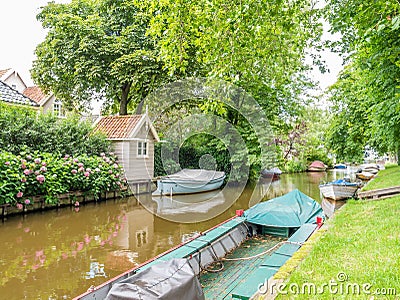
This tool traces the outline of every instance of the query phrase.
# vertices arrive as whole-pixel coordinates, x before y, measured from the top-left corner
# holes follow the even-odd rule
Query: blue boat
[[[157,190],[153,192],[153,195],[166,195],[189,194],[210,191],[217,189],[221,187],[224,181],[225,177],[225,173],[219,171],[200,169],[183,169],[176,173],[169,175],[157,180]]]
[[[127,271],[97,287],[92,288],[85,293],[75,298],[77,300],[126,299],[137,294],[143,296],[149,295],[148,299],[236,299],[249,299],[259,291],[259,287],[275,274],[279,269],[302,245],[322,223],[323,213],[321,206],[315,201],[298,190],[294,190],[286,195],[258,204],[245,211],[239,209],[235,216],[204,232],[199,233],[190,239],[136,267]]]
[[[335,164],[334,167],[334,169],[347,169],[347,166],[344,164],[342,164],[338,163],[340,164]]]

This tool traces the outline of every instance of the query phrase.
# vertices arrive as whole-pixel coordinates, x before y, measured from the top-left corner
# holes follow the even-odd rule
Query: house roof
[[[8,69],[0,70],[0,78],[4,76],[6,73],[7,75],[7,71],[8,73],[11,69],[9,67]]]
[[[14,104],[27,105],[37,107],[39,106],[36,102],[16,90],[12,88],[2,81],[0,81],[0,100],[10,103]]]
[[[95,127],[95,131],[99,131],[104,133],[108,139],[121,140],[128,140],[134,136],[134,135],[141,127],[147,121],[150,126],[150,129],[154,136],[157,141],[159,141],[158,136],[147,115],[136,115],[114,116],[104,116],[100,118]]]
[[[24,90],[23,94],[33,100],[38,104],[48,97],[43,92],[38,86],[31,86],[33,87],[29,87]]]

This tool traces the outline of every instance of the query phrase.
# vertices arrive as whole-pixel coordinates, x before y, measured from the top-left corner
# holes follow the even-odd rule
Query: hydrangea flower
[[[26,205],[29,205],[31,203],[30,199],[25,199],[25,201],[24,201]]]
[[[45,180],[45,176],[41,175],[38,175],[36,178],[39,182],[41,185]]]
[[[17,198],[21,198],[23,196],[23,192],[19,191],[17,194]]]
[[[71,170],[72,175],[73,174],[77,174],[77,170],[76,169],[72,169],[74,170]]]
[[[34,162],[37,164],[40,164],[41,163],[41,159],[40,158],[36,158],[35,160],[34,158]]]
[[[22,208],[23,210],[23,205],[21,203],[17,203],[16,205],[17,209],[21,210]]]

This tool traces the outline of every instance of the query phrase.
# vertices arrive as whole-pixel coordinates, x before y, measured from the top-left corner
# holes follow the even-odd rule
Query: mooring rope
[[[249,257],[231,258],[232,259],[227,258],[223,258],[220,260],[227,261],[235,261],[248,260],[256,258],[269,253],[270,252],[274,250],[278,247],[284,244],[293,244],[301,246],[303,243],[294,242],[288,241],[282,241],[267,250],[257,254]]]

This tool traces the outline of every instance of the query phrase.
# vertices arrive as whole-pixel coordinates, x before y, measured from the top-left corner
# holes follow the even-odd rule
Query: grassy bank
[[[392,293],[390,289],[395,289],[397,294],[400,295],[400,260],[398,254],[400,250],[400,217],[400,196],[382,201],[374,201],[364,202],[352,200],[337,213],[335,217],[327,222],[329,228],[315,243],[309,255],[291,275],[286,285],[287,295],[280,295],[277,299],[354,299],[379,299],[384,296],[377,296],[378,292]],[[304,283],[314,285],[317,289],[315,295],[307,293],[307,287],[304,294],[296,294],[297,287],[301,288]],[[328,286],[330,282],[338,284],[336,289],[342,286],[343,292],[339,290],[335,293],[335,286],[332,287],[332,294]],[[360,295],[354,295],[352,291],[357,292],[356,284],[360,287]],[[370,284],[364,288],[370,295],[363,292],[362,284]],[[399,299],[395,296],[386,296],[386,299]],[[295,293],[290,292],[291,285]],[[321,294],[317,293],[321,291],[324,286],[324,290]]]
[[[400,186],[400,166],[394,165],[390,165],[392,166],[389,166],[384,170],[379,171],[378,175],[365,186],[362,190],[365,191],[396,186]]]

